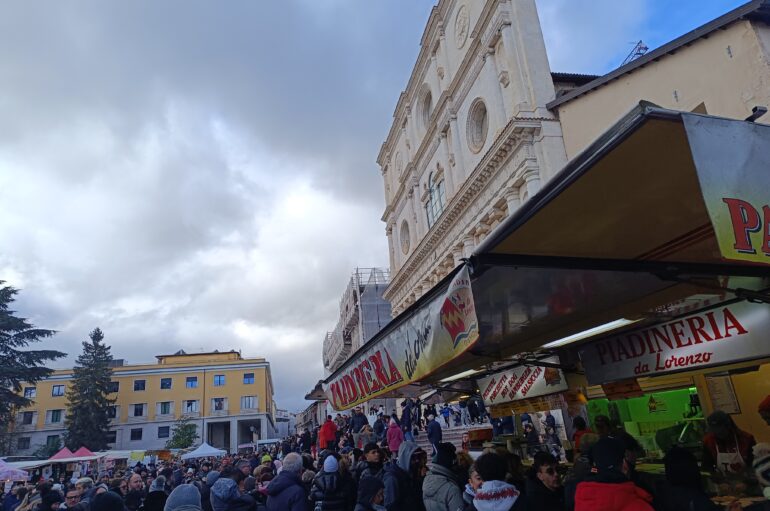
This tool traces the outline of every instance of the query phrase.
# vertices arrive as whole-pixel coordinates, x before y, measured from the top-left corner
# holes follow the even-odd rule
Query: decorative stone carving
[[[445,72],[443,67],[438,67],[437,69],[437,73],[440,79],[443,80],[445,76]]]
[[[401,176],[403,169],[403,160],[402,156],[400,152],[399,151],[396,155],[395,160],[396,176],[399,177]]]
[[[460,49],[464,46],[468,38],[469,30],[469,16],[467,7],[463,4],[457,11],[455,22],[455,40],[457,48]]]
[[[504,70],[499,73],[499,80],[501,84],[504,88],[507,88],[510,83],[510,77],[508,71]]]

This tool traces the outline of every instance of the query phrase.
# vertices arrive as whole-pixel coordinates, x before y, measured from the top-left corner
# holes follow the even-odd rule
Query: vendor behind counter
[[[752,449],[756,442],[755,438],[750,433],[740,430],[729,415],[721,411],[716,411],[707,418],[707,424],[709,431],[704,437],[703,441],[704,445],[702,464],[703,469],[726,476],[740,476],[751,472],[753,457]]]

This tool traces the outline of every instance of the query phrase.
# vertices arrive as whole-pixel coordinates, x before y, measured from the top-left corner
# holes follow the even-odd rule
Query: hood
[[[447,468],[434,463],[431,467],[429,472],[424,480],[423,487],[423,494],[426,498],[436,496],[446,484],[450,484],[459,487],[456,481],[454,474]]]
[[[477,491],[473,501],[474,505],[478,511],[507,511],[511,509],[518,499],[520,494],[516,487],[502,481],[489,481],[483,483],[481,488]]]
[[[652,500],[651,495],[635,485],[630,481],[620,483],[583,482],[578,485],[574,501],[583,503],[585,508],[589,508],[595,511],[601,511],[618,509],[622,509],[631,502],[640,500],[649,504]]]
[[[238,496],[238,491],[236,482],[229,478],[219,478],[211,488],[210,493],[221,501],[226,502]]]
[[[270,483],[267,488],[268,495],[275,496],[279,494],[287,488],[294,485],[301,485],[301,482],[297,474],[281,471]]]
[[[417,443],[410,441],[405,441],[401,443],[398,452],[398,456],[397,463],[399,467],[406,472],[409,472],[410,465],[410,461],[411,457],[415,451],[419,448]]]

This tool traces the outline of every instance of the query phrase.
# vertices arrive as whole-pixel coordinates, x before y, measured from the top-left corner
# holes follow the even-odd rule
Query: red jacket
[[[321,449],[326,449],[329,443],[336,444],[336,437],[337,427],[335,423],[331,420],[327,420],[321,427],[319,433],[319,441]]]
[[[575,496],[575,506],[574,511],[653,511],[651,504],[652,496],[644,490],[629,482],[616,483],[582,482],[578,484]]]
[[[397,453],[401,444],[404,440],[404,435],[400,427],[396,423],[392,421],[389,425],[386,435],[387,435],[387,441],[389,450],[394,453]]]

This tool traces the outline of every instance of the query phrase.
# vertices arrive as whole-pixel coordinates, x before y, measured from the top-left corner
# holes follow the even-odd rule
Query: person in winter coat
[[[465,505],[460,487],[456,479],[455,469],[456,465],[456,447],[450,443],[438,443],[435,460],[424,480],[422,489],[424,502],[426,511],[463,511]]]
[[[210,500],[213,511],[248,511],[255,507],[256,503],[252,497],[241,493],[239,485],[245,478],[243,472],[231,466],[227,466],[222,472],[219,479],[215,482],[210,491]]]
[[[359,434],[359,439],[357,442],[355,447],[359,448],[363,448],[367,444],[372,443],[376,443],[378,439],[373,430],[371,426],[367,424],[368,425],[363,426]]]
[[[359,483],[361,479],[368,477],[374,477],[382,480],[383,472],[383,464],[381,458],[380,450],[376,443],[370,442],[364,446],[363,453],[363,457],[356,465],[353,470],[353,476],[356,482]]]
[[[268,499],[266,505],[267,511],[308,511],[307,495],[303,486],[300,478],[303,468],[302,458],[297,453],[291,453],[284,458],[281,472],[272,480],[267,488]]]
[[[473,501],[476,495],[476,493],[481,487],[483,483],[474,465],[468,470],[468,481],[466,484],[462,495],[465,506],[465,511],[476,511]]]
[[[414,441],[412,430],[412,405],[411,400],[407,398],[402,404],[402,413],[400,421],[402,430],[404,434],[404,439],[410,441]]]
[[[435,455],[437,446],[442,440],[442,429],[440,425],[436,419],[432,414],[427,416],[428,421],[427,428],[427,437],[433,448],[432,456]]]
[[[379,415],[374,423],[372,427],[377,439],[376,442],[382,442],[385,437],[386,425],[384,417],[381,415]]]
[[[481,487],[476,490],[473,505],[477,511],[518,511],[526,509],[526,504],[519,491],[515,486],[505,482],[507,467],[506,459],[494,452],[488,452],[480,456],[476,461],[475,466],[482,483]]]
[[[393,419],[391,419],[387,432],[387,441],[388,447],[391,452],[395,457],[395,454],[399,452],[400,447],[404,441],[404,436],[403,432],[396,421]]]
[[[564,492],[557,469],[558,463],[555,457],[548,453],[542,452],[536,454],[530,476],[527,480],[526,494],[525,497],[527,505],[527,509],[542,511],[563,511],[565,508],[565,499]]]
[[[704,491],[699,467],[696,459],[691,452],[675,445],[666,454],[664,463],[665,467],[666,483],[664,491],[660,492],[658,508],[662,511],[676,511],[680,510],[695,511],[718,511],[723,508],[711,501]]]
[[[164,476],[160,474],[152,483],[150,487],[149,492],[143,503],[143,511],[163,511],[168,496],[165,490],[165,486],[166,480]]]
[[[384,505],[387,511],[425,511],[422,495],[422,484],[427,470],[426,465],[427,457],[425,452],[417,446],[416,442],[404,441],[399,448],[397,460],[392,461],[385,466],[383,477],[384,488]]]
[[[651,495],[631,482],[628,478],[630,470],[625,459],[625,446],[621,440],[607,436],[598,440],[592,449],[591,453],[597,473],[590,480],[578,483],[575,498],[575,511],[653,511]]]
[[[210,494],[211,488],[219,478],[221,472],[214,470],[207,473],[206,478],[200,488],[201,498],[201,505],[203,511],[213,511],[211,505]]]
[[[350,428],[353,435],[353,439],[354,447],[359,447],[360,435],[364,426],[368,426],[368,420],[366,416],[363,412],[360,407],[355,407],[350,422]]]
[[[328,415],[326,420],[319,430],[319,437],[320,449],[322,450],[326,449],[331,450],[335,450],[337,439],[337,426],[332,419],[331,415]]]
[[[357,504],[353,511],[381,511],[385,509],[382,505],[384,498],[384,485],[381,479],[374,478],[369,478],[362,481],[359,485],[357,497]]]
[[[176,487],[167,498],[163,511],[199,511],[202,509],[201,496],[197,487],[191,484],[183,484]]]
[[[314,479],[310,493],[310,500],[315,504],[314,508],[326,511],[349,511],[353,506],[355,495],[355,491],[351,485],[345,484],[339,470],[339,465],[337,459],[334,454],[330,454],[325,459],[323,465],[323,470],[318,472]]]

